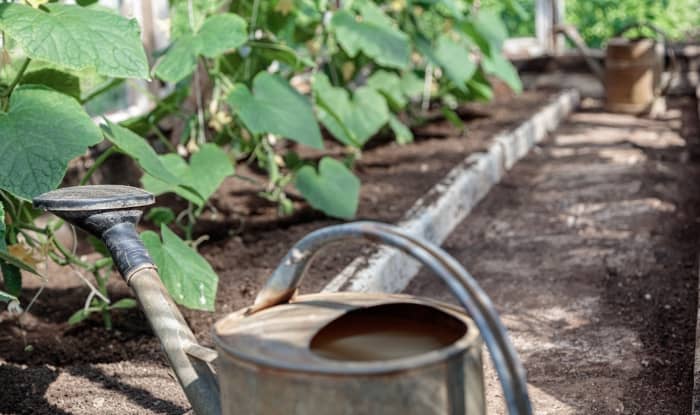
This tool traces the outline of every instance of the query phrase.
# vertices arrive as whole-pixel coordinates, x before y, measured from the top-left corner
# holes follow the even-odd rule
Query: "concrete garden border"
[[[558,94],[551,102],[515,128],[498,134],[485,152],[472,154],[450,171],[447,176],[433,187],[410,208],[398,225],[412,233],[438,244],[442,243],[456,226],[467,216],[472,209],[519,159],[526,155],[535,144],[545,139],[547,135],[555,129],[564,118],[578,106],[581,94],[575,89],[568,89]],[[378,291],[394,293],[404,290],[421,268],[418,263],[394,249],[381,247],[371,255],[358,257],[326,285],[323,292],[344,291]]]

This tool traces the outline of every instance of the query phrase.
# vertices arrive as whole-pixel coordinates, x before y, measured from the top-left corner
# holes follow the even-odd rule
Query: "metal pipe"
[[[442,249],[428,242],[412,236],[396,227],[374,222],[357,222],[327,227],[313,232],[302,239],[290,250],[256,298],[254,305],[249,309],[250,313],[287,301],[292,298],[314,256],[324,247],[330,243],[355,238],[362,238],[397,248],[415,258],[444,281],[478,326],[491,355],[502,386],[507,407],[510,414],[530,415],[532,411],[527,391],[525,371],[491,301],[469,273],[453,258]]]
[[[129,283],[141,305],[146,316],[155,334],[159,338],[167,359],[193,408],[195,413],[201,415],[217,415],[221,413],[219,390],[218,382],[212,369],[208,363],[187,354],[186,350],[197,344],[197,340],[169,295],[156,270],[152,267],[138,269],[129,276]]]

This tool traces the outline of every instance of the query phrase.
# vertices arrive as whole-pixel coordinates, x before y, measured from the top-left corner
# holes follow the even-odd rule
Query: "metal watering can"
[[[105,185],[62,188],[36,197],[33,202],[36,207],[47,210],[102,239],[112,254],[116,267],[134,292],[195,412],[200,415],[267,414],[302,415],[333,414],[420,414],[481,415],[485,413],[481,352],[482,338],[489,350],[500,379],[509,414],[531,415],[524,370],[490,300],[460,264],[437,246],[408,234],[396,227],[375,222],[360,222],[330,226],[311,233],[298,242],[286,255],[249,308],[232,313],[215,324],[213,331],[216,351],[200,345],[167,292],[135,228],[144,207],[154,202],[153,195],[138,188]],[[412,256],[445,282],[472,318],[453,306],[412,296],[358,293],[328,293],[297,295],[297,288],[314,255],[328,243],[360,238],[395,247]]]
[[[560,25],[555,28],[555,32],[564,34],[577,48],[593,73],[602,83],[605,89],[605,106],[608,111],[632,114],[641,114],[651,111],[657,98],[665,95],[671,84],[671,77],[662,82],[666,54],[668,50],[672,72],[678,71],[678,64],[673,49],[667,46],[667,35],[659,28],[649,22],[636,22],[622,28],[607,42],[605,50],[605,65],[604,70],[591,55],[577,29],[570,25]],[[629,30],[648,28],[657,34],[660,40],[642,37],[630,39],[621,36]]]

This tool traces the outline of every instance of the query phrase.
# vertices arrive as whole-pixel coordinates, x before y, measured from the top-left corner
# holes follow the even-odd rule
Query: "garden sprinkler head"
[[[142,208],[154,203],[154,196],[150,193],[134,187],[117,185],[95,185],[85,186],[67,187],[48,192],[34,198],[33,203],[36,208],[48,211],[103,240],[112,254],[116,266],[125,278],[138,268],[152,262],[137,233],[135,227],[142,215]]]

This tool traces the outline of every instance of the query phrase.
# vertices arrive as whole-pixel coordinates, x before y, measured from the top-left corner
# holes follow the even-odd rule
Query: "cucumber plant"
[[[461,0],[406,0],[382,1],[358,0],[331,2],[324,0],[287,0],[246,2],[171,0],[171,33],[173,40],[154,68],[154,76],[176,86],[173,95],[196,101],[196,109],[188,111],[169,103],[170,113],[163,106],[129,125],[134,131],[158,131],[158,122],[168,115],[176,115],[187,127],[167,139],[171,146],[187,150],[211,141],[231,149],[232,159],[256,163],[268,173],[268,182],[260,195],[279,204],[282,214],[292,210],[288,192],[300,194],[309,204],[330,216],[346,219],[354,217],[358,204],[360,182],[351,171],[352,161],[361,156],[363,146],[378,133],[392,134],[401,145],[413,141],[411,126],[420,122],[431,101],[439,101],[447,118],[459,120],[453,110],[462,101],[491,98],[490,76],[500,77],[515,91],[522,89],[516,71],[500,52],[507,31],[497,15]],[[323,150],[323,136],[331,137],[346,149],[340,161],[324,156],[318,162],[301,157],[306,148]],[[183,216],[195,219],[202,205],[175,188],[168,189],[145,175],[143,187],[158,193],[171,190],[193,203],[194,210]],[[167,154],[161,160],[171,163]]]
[[[61,221],[40,225],[30,198],[59,186],[69,161],[99,143],[105,148],[82,179],[82,184],[114,153],[128,154],[143,171],[142,186],[157,195],[171,192],[187,202],[187,208],[177,213],[164,206],[152,209],[146,216],[160,227],[160,234],[147,230],[141,236],[161,271],[164,282],[177,302],[191,308],[213,310],[218,276],[197,252],[193,226],[224,179],[235,174],[236,162],[255,163],[268,174],[268,182],[260,190],[260,196],[277,203],[283,215],[292,212],[291,192],[303,197],[311,206],[337,218],[348,219],[356,214],[361,183],[351,170],[366,143],[379,134],[392,134],[400,145],[412,142],[411,127],[423,121],[432,103],[438,103],[447,119],[460,119],[453,111],[460,102],[491,97],[490,77],[499,77],[518,92],[521,88],[515,69],[500,53],[506,30],[497,15],[463,0],[414,0],[370,1],[289,0],[238,2],[223,0],[171,0],[171,44],[159,54],[155,67],[149,69],[136,22],[93,6],[69,5],[41,0],[0,3],[3,66],[0,72],[0,187],[4,214],[0,214],[0,254],[4,284],[0,299],[17,304],[23,270],[42,276],[35,265],[43,257],[94,275],[97,282],[83,308],[70,317],[73,324],[98,311],[109,328],[109,309],[134,306],[134,301],[110,303],[105,287],[112,263],[103,246],[95,242],[100,258],[87,262],[55,237]],[[118,124],[105,120],[96,127],[82,106],[125,78],[151,78],[173,85],[171,94],[157,101],[152,112]],[[83,92],[82,81],[86,75],[102,77],[106,86]],[[334,139],[344,150],[336,159],[322,151]],[[169,227],[178,227],[186,237],[182,240]]]
[[[98,144],[106,137],[111,144],[80,180],[85,184],[95,170],[112,154],[122,151],[128,153],[133,145],[138,150],[135,157],[149,174],[170,185],[182,185],[201,198],[205,198],[198,192],[212,188],[211,181],[193,182],[192,175],[174,174],[164,166],[144,140],[124,128],[107,121],[99,128],[82,107],[99,93],[81,90],[81,78],[99,77],[105,80],[105,85],[116,85],[121,78],[149,78],[149,68],[137,22],[99,8],[31,1],[27,4],[8,2],[0,3],[0,26],[3,59],[0,71],[0,189],[0,259],[4,288],[0,293],[0,301],[8,302],[13,310],[21,310],[18,298],[21,292],[23,271],[45,278],[38,264],[49,260],[72,268],[91,289],[84,307],[71,316],[69,323],[79,322],[94,312],[101,313],[106,327],[111,328],[110,309],[135,307],[135,301],[129,298],[111,303],[107,291],[107,281],[113,262],[100,242],[93,241],[98,254],[95,260],[87,260],[62,243],[55,235],[64,222],[56,220],[48,222],[36,220],[41,213],[32,208],[30,200],[35,196],[53,189],[61,183],[70,160],[85,153],[88,147]],[[191,283],[200,286],[196,292],[174,292],[173,299],[192,308],[213,310],[217,276],[195,250],[170,231],[163,229],[163,239],[151,232],[144,236],[157,259],[187,265],[196,264],[198,272],[192,275]],[[213,151],[204,148],[195,159],[204,164],[227,157],[217,146]],[[177,287],[172,282],[178,276],[173,272],[163,276],[167,287]],[[97,285],[88,282],[83,273],[92,273]],[[97,92],[109,89],[99,85]]]

